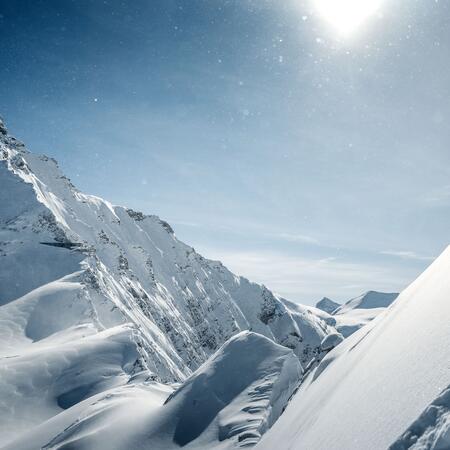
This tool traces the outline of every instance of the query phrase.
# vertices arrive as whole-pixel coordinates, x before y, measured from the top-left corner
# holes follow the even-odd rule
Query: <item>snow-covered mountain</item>
[[[309,307],[310,311],[314,314],[322,318],[326,323],[334,328],[346,338],[374,319],[380,314],[398,297],[398,293],[386,293],[373,291],[369,291],[361,295],[350,300],[342,305],[336,303],[325,297],[317,303],[315,307]]]
[[[269,289],[233,274],[219,262],[207,260],[176,238],[169,224],[156,217],[137,212],[79,192],[59,170],[54,159],[29,153],[22,144],[9,135],[0,120],[0,448],[9,450],[62,449],[158,449],[225,450],[253,446],[263,449],[356,450],[403,449],[450,450],[450,338],[450,246],[402,295],[370,292],[337,306],[327,298],[314,307],[295,304],[272,293]]]
[[[374,320],[351,336],[329,353],[305,379],[284,413],[258,445],[261,450],[279,448],[291,449],[336,450],[375,450],[386,449],[392,445],[393,449],[450,449],[449,420],[450,402],[448,392],[450,381],[450,246],[421,276],[402,292],[395,302]]]
[[[373,291],[369,291],[359,296],[352,299],[342,305],[340,305],[337,309],[333,311],[333,315],[337,315],[344,314],[350,311],[357,309],[372,309],[385,308],[391,305],[392,302],[398,297],[399,293],[388,293]]]
[[[315,307],[321,310],[330,314],[341,306],[339,303],[335,302],[327,297],[323,297],[315,306]]]
[[[233,274],[219,262],[207,260],[176,238],[169,224],[159,218],[114,205],[100,198],[80,193],[62,173],[53,159],[28,152],[22,144],[8,134],[0,121],[0,370],[0,444],[8,441],[40,424],[56,419],[94,396],[133,384],[135,379],[167,383],[184,381],[226,342],[241,331],[248,330],[270,339],[293,353],[303,365],[324,354],[320,346],[324,338],[335,330],[318,316],[277,296],[265,287]],[[148,396],[161,398],[160,388]]]
[[[350,300],[337,308],[332,314],[336,322],[332,325],[346,338],[373,320],[392,304],[399,294],[397,293],[388,293],[372,291],[367,292]]]

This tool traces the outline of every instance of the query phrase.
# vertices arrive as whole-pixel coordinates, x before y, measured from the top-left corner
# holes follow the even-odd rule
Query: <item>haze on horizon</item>
[[[290,299],[312,304],[324,295],[342,302],[368,289],[399,291],[411,281],[448,245],[450,190],[449,69],[450,39],[448,2],[423,0],[370,2],[374,8],[346,14],[330,11],[329,0],[289,1],[214,0],[60,1],[0,1],[0,110],[12,134],[24,141],[32,151],[56,157],[65,172],[81,190],[168,219],[179,238],[194,246],[203,256],[221,260],[235,272],[265,285]],[[351,6],[353,0],[341,0]]]

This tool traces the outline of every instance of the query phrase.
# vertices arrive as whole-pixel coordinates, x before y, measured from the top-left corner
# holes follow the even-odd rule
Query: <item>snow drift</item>
[[[243,447],[255,444],[277,418],[300,380],[302,370],[298,359],[291,350],[276,344],[261,335],[249,332],[242,332],[232,338],[179,388],[167,398],[171,389],[151,382],[136,382],[116,388],[81,402],[11,443],[5,448],[17,450],[30,450],[39,447],[47,448],[108,449],[113,450],[150,448],[167,449],[185,448],[194,449],[221,449]]]

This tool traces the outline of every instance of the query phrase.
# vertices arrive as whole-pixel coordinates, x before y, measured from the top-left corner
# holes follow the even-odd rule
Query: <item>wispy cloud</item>
[[[272,234],[271,236],[273,237],[292,242],[304,243],[309,244],[319,245],[319,241],[315,238],[311,236],[300,234],[282,233],[278,233],[280,234]]]
[[[431,191],[423,195],[421,198],[423,204],[433,207],[450,206],[450,185],[444,185]]]
[[[202,228],[205,226],[202,224],[197,222],[187,221],[172,219],[169,218],[168,221],[170,224],[175,225],[180,225],[188,227],[197,228]]]
[[[388,250],[386,251],[381,251],[380,254],[390,256],[411,260],[426,261],[431,261],[435,259],[435,257],[431,256],[420,255],[412,251],[400,251]]]
[[[201,251],[205,256],[220,260],[235,273],[246,277],[253,281],[263,283],[270,289],[291,300],[298,301],[308,304],[313,304],[323,296],[332,296],[335,300],[344,301],[368,290],[376,290],[393,292],[403,290],[417,275],[420,270],[416,271],[408,266],[402,267],[394,272],[390,266],[371,263],[356,263],[333,257],[302,257],[286,255],[274,252],[244,251],[233,251],[220,249],[202,248]]]

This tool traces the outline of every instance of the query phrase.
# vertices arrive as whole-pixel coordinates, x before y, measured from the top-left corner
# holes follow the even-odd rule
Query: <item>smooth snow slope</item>
[[[35,450],[39,449],[48,450],[64,449],[89,450],[134,450],[127,446],[127,442],[136,430],[142,430],[149,427],[167,398],[173,391],[171,387],[154,382],[141,382],[137,381],[96,394],[64,411],[35,427],[24,431],[15,440],[0,448],[4,450]],[[138,446],[136,450],[142,448]]]
[[[399,296],[395,303],[376,319],[354,334],[326,356],[319,365],[307,378],[279,420],[263,439],[258,448],[271,450],[275,448],[322,450],[378,450],[388,448],[450,383],[450,338],[450,246],[428,269]]]
[[[134,383],[116,388],[95,396],[76,405],[9,444],[5,449],[16,450],[30,450],[42,447],[46,449],[69,448],[96,450],[176,449],[181,448],[203,450],[240,448],[255,444],[277,418],[300,380],[302,371],[298,358],[289,350],[260,335],[249,332],[242,332],[232,338],[223,346],[175,392],[166,400],[170,390],[154,383]]]

